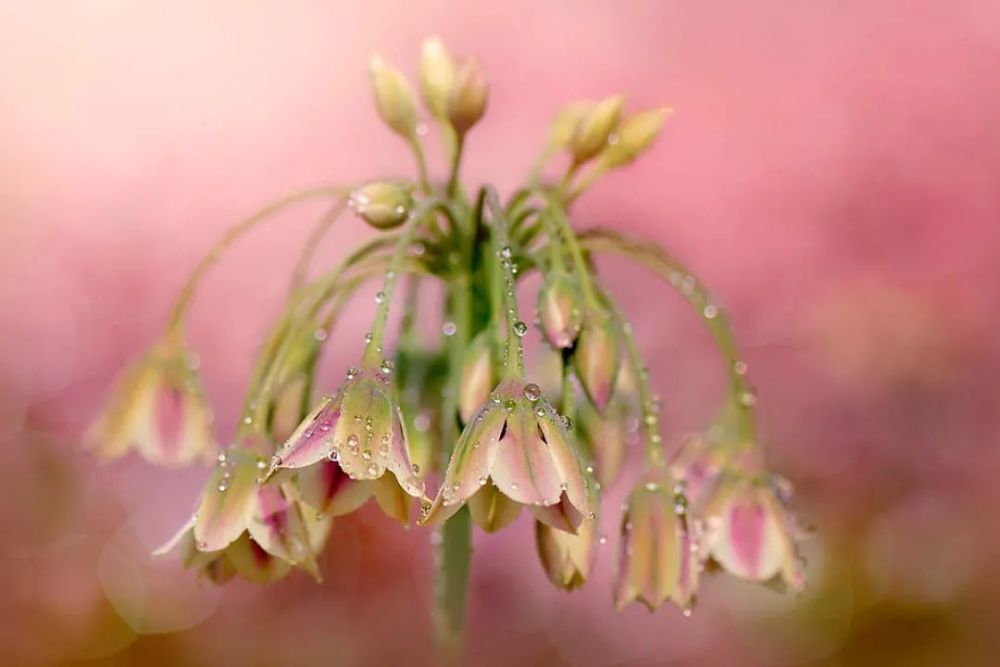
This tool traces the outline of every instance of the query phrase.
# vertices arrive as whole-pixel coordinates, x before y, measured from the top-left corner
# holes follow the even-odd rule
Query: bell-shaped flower
[[[535,529],[536,547],[543,568],[550,581],[559,588],[570,591],[582,586],[588,579],[597,555],[599,518],[595,515],[585,518],[574,535],[536,520]],[[589,484],[592,506],[598,507],[597,488],[596,484]]]
[[[635,439],[633,411],[624,399],[615,394],[604,413],[600,412],[591,404],[583,403],[578,406],[577,417],[579,439],[589,457],[594,463],[596,480],[603,486],[608,486],[617,479],[625,459],[628,443]]]
[[[586,314],[573,356],[576,374],[588,398],[597,409],[603,411],[606,407],[613,392],[620,365],[620,349],[618,331],[612,318],[605,312],[596,308],[591,308]]]
[[[554,347],[560,349],[571,348],[579,333],[582,322],[581,296],[579,286],[572,276],[563,271],[546,275],[538,294],[537,312],[542,331],[547,341]]]
[[[205,400],[192,355],[185,345],[173,336],[155,346],[143,357],[124,372],[103,411],[85,435],[85,444],[101,458],[116,459],[133,449],[154,465],[172,467],[209,462],[215,456],[216,446],[212,428],[212,413]]]
[[[214,581],[223,581],[236,572],[254,581],[269,581],[285,576],[292,566],[301,567],[314,576],[319,577],[315,556],[328,534],[331,520],[305,514],[292,489],[284,484],[261,484],[258,477],[266,466],[265,459],[248,447],[229,451],[219,456],[219,461],[202,494],[194,515],[168,543],[154,553],[163,554],[178,548],[185,565],[202,570]]]
[[[700,566],[697,557],[697,543],[686,513],[686,500],[666,468],[658,467],[650,471],[638,484],[629,496],[621,526],[619,553],[614,593],[615,605],[619,610],[632,601],[641,602],[652,611],[668,600],[674,601],[688,614],[693,606]]]
[[[682,484],[692,513],[696,515],[700,514],[709,500],[714,497],[719,488],[726,463],[725,450],[706,433],[698,433],[687,438],[670,465],[671,471],[678,482]]]
[[[584,519],[594,514],[582,466],[565,423],[543,397],[539,386],[506,379],[498,385],[488,402],[466,427],[455,446],[442,486],[423,523],[439,522],[455,512],[468,500],[471,510],[487,510],[472,513],[474,519],[490,514],[508,522],[513,511],[509,506],[497,504],[495,496],[485,503],[471,499],[480,494],[500,494],[517,505],[527,506],[537,519],[555,528],[575,533]]]
[[[424,498],[425,484],[417,474],[411,461],[403,422],[386,372],[350,369],[347,380],[335,396],[324,398],[272,458],[268,476],[281,468],[298,469],[304,502],[322,513],[342,514],[354,509],[374,494],[380,505],[389,515],[406,521],[410,498]]]
[[[764,474],[750,475],[731,470],[725,473],[718,490],[701,512],[706,527],[700,548],[704,559],[710,559],[735,576],[749,581],[782,583],[800,591],[805,585],[805,576],[796,546],[800,531],[785,504],[789,492],[783,480],[778,482]]]

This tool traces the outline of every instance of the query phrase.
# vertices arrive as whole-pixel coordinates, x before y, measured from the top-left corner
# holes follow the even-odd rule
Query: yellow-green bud
[[[617,133],[618,137],[616,142],[610,142],[600,155],[600,161],[606,168],[615,168],[630,163],[651,145],[661,130],[664,121],[670,110],[666,108],[661,108],[641,112],[626,119]]]
[[[578,125],[583,117],[593,109],[595,103],[588,101],[579,101],[571,104],[559,111],[552,123],[548,143],[549,150],[556,151],[568,147]]]
[[[579,164],[587,161],[602,151],[608,144],[609,138],[617,128],[624,103],[624,98],[620,95],[615,95],[604,99],[597,103],[578,120],[570,144],[570,149],[575,163]]]
[[[413,204],[410,188],[403,184],[388,182],[372,182],[352,192],[349,199],[349,206],[358,215],[371,225],[382,230],[395,228],[403,223],[409,214]]]
[[[432,115],[440,120],[446,120],[448,99],[455,77],[455,65],[443,42],[435,35],[424,40],[422,44],[420,62],[420,74],[421,90],[426,106]]]
[[[488,94],[488,85],[475,58],[469,57],[457,71],[448,99],[447,108],[447,117],[452,126],[459,135],[464,134],[481,119],[486,109]]]
[[[410,86],[403,74],[383,61],[379,56],[374,56],[370,65],[374,95],[377,109],[384,122],[395,132],[408,139],[413,139],[416,134],[416,126],[418,121],[415,98]]]

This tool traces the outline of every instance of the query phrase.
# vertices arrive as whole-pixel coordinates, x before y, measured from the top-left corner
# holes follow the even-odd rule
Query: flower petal
[[[411,496],[406,493],[392,476],[384,475],[373,482],[376,501],[386,515],[399,521],[405,525],[409,525],[409,521],[411,502]]]
[[[510,524],[519,516],[522,506],[506,497],[492,483],[487,483],[479,491],[468,498],[467,502],[473,522],[483,530],[490,533],[498,531]]]
[[[301,501],[320,514],[332,516],[341,516],[352,512],[359,508],[370,498],[374,491],[370,481],[352,480],[340,467],[336,462],[324,461],[300,470],[298,474],[299,493]]]
[[[535,413],[544,415],[537,418],[541,431],[548,446],[549,453],[558,471],[564,495],[574,507],[577,512],[586,515],[594,512],[583,467],[576,448],[571,442],[572,437],[561,420],[551,407],[547,405]]]
[[[550,505],[558,503],[562,493],[562,477],[553,459],[543,432],[530,408],[522,407],[511,412],[507,419],[506,431],[501,439],[489,474],[499,489],[511,499],[526,505]]]
[[[393,436],[394,404],[387,393],[388,388],[383,382],[372,377],[365,370],[362,374],[348,381],[343,387],[342,417],[336,424],[333,441],[341,468],[354,479],[378,479],[385,471]]]
[[[278,468],[300,468],[314,464],[328,457],[334,450],[334,439],[332,435],[342,422],[341,418],[342,393],[330,397],[326,397],[303,421],[288,440],[278,450],[272,461],[268,476]]]
[[[226,558],[238,574],[246,579],[258,583],[269,583],[282,579],[290,572],[293,565],[286,560],[275,556],[265,550],[248,535],[244,534],[225,550]]]
[[[257,474],[257,457],[247,450],[236,450],[228,453],[224,461],[215,468],[204,491],[196,513],[197,519],[193,529],[197,547],[200,551],[214,551],[222,549],[237,539],[247,527],[256,506]]]
[[[424,482],[416,473],[410,457],[405,425],[398,407],[393,407],[393,421],[391,442],[387,453],[380,449],[385,466],[393,473],[400,487],[411,496],[420,498],[424,496],[426,488]]]

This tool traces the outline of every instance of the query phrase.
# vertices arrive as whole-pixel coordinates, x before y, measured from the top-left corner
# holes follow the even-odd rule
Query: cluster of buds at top
[[[592,255],[605,250],[627,254],[659,274],[703,315],[727,360],[735,358],[727,323],[697,283],[660,249],[608,233],[589,236],[574,229],[567,214],[572,201],[603,172],[628,164],[652,144],[666,116],[661,108],[627,115],[622,96],[572,105],[559,114],[534,176],[504,204],[489,185],[468,200],[457,173],[467,133],[484,115],[489,91],[475,58],[456,63],[439,39],[426,40],[420,58],[420,88],[427,111],[443,128],[452,171],[441,185],[426,176],[417,99],[404,74],[377,57],[370,66],[376,106],[382,120],[414,150],[420,172],[415,182],[378,180],[359,187],[322,190],[383,234],[315,278],[305,280],[308,246],[286,305],[260,353],[233,445],[219,456],[195,512],[163,551],[179,550],[185,563],[218,582],[237,574],[256,581],[273,581],[297,567],[319,577],[316,556],[324,546],[333,518],[353,512],[373,497],[385,514],[406,524],[437,525],[466,517],[484,531],[497,532],[527,513],[533,518],[539,559],[551,583],[570,591],[586,583],[603,542],[598,515],[602,487],[617,483],[633,443],[645,444],[645,466],[624,507],[620,525],[615,601],[618,608],[635,600],[653,609],[670,600],[689,612],[706,562],[753,582],[780,580],[798,589],[803,581],[786,487],[763,470],[741,361],[736,363],[724,437],[693,439],[672,460],[664,454],[654,394],[630,325],[599,279]],[[98,453],[112,459],[133,447],[154,464],[178,465],[216,458],[209,410],[180,334],[187,305],[204,271],[230,242],[264,217],[259,214],[235,229],[198,267],[177,301],[168,335],[127,373],[88,439]],[[334,394],[312,401],[318,362],[341,307],[359,287],[379,278],[375,314],[361,359]],[[523,346],[530,328],[519,316],[520,279],[533,270],[542,275],[535,299],[539,338],[557,353],[562,388],[546,397],[525,366]],[[445,284],[440,340],[425,342],[419,326],[418,282],[430,276]],[[397,351],[383,349],[397,280],[411,280]],[[562,150],[570,162],[561,182],[541,184],[541,167]]]

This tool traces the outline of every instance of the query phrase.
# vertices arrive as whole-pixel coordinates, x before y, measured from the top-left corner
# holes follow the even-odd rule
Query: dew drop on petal
[[[530,383],[524,386],[523,393],[525,398],[532,402],[537,401],[541,397],[542,393],[540,387],[536,384]]]
[[[526,334],[528,330],[528,326],[522,321],[518,320],[513,324],[513,328],[514,332],[517,336],[522,337]]]
[[[453,336],[457,331],[457,325],[452,321],[445,321],[442,325],[441,330],[443,335],[449,337]]]

